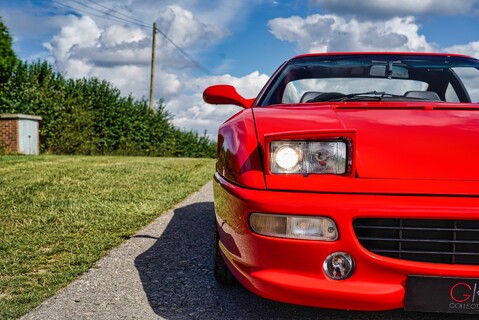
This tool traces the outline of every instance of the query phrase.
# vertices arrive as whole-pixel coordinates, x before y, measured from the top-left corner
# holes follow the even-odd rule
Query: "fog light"
[[[349,254],[342,252],[336,252],[329,255],[325,260],[323,264],[323,269],[327,276],[334,280],[342,280],[350,277],[354,269],[354,262],[352,258]]]

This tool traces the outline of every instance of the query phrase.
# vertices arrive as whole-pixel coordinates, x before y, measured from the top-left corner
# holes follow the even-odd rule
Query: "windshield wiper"
[[[384,92],[370,91],[366,92],[349,94],[333,99],[328,100],[328,101],[333,102],[352,101],[367,100],[380,101],[385,97],[402,97],[404,96],[392,94]]]

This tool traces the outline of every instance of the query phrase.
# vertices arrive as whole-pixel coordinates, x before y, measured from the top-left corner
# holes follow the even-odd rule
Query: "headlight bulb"
[[[300,150],[289,145],[284,145],[277,149],[274,155],[274,160],[281,169],[285,171],[293,171],[298,165],[300,161]]]

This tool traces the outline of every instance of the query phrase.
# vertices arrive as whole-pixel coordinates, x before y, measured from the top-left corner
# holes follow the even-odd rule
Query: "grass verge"
[[[0,319],[11,319],[23,315],[93,266],[109,249],[113,248],[191,193],[197,190],[213,176],[214,161],[209,159],[148,158],[138,157],[79,157],[57,156],[23,157],[0,156]]]

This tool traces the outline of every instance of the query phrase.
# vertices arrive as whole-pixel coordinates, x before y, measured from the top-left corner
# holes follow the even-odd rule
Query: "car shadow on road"
[[[221,285],[215,282],[212,271],[214,215],[213,202],[203,202],[189,205],[174,210],[174,216],[164,232],[154,245],[135,259],[135,265],[138,271],[150,305],[157,315],[166,319],[320,319],[324,320],[331,319],[371,320],[376,319],[458,319],[457,315],[443,315],[418,313],[408,313],[401,310],[396,310],[385,312],[360,312],[314,308],[279,303],[262,298],[251,293],[239,285],[231,287]],[[138,235],[138,237],[150,237],[147,235]]]

